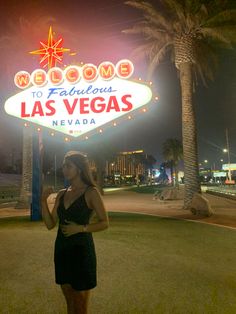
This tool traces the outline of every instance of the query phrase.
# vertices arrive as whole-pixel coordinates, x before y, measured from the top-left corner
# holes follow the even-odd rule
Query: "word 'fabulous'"
[[[57,67],[52,68],[46,73],[43,69],[38,69],[34,71],[30,74],[26,71],[21,71],[17,72],[14,78],[15,85],[20,88],[24,89],[28,87],[32,84],[37,87],[42,87],[49,83],[53,85],[60,85],[65,81],[71,84],[76,84],[81,78],[88,82],[94,81],[99,77],[104,80],[109,80],[113,79],[116,74],[119,78],[126,79],[130,78],[133,73],[134,69],[133,63],[129,60],[121,60],[115,65],[110,62],[102,62],[98,67],[93,64],[85,64],[82,68],[74,65],[68,67],[63,70]]]

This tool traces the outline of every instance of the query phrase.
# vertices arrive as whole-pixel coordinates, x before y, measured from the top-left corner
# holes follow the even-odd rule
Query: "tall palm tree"
[[[198,168],[197,135],[195,116],[195,110],[193,102],[193,92],[195,79],[198,73],[205,84],[207,79],[213,79],[213,73],[216,57],[215,48],[230,48],[232,43],[236,38],[236,10],[232,9],[233,1],[230,6],[227,0],[155,0],[153,3],[145,1],[136,1],[133,0],[124,2],[127,4],[142,11],[143,15],[143,20],[124,32],[128,34],[139,34],[143,35],[145,42],[135,50],[137,54],[142,54],[148,57],[150,61],[149,68],[150,75],[154,70],[165,57],[170,57],[174,62],[177,69],[180,81],[182,97],[182,125],[183,147],[185,171],[185,187],[184,208],[190,208],[191,201],[195,192],[200,192],[200,186]]]
[[[182,142],[179,140],[175,138],[169,138],[171,139],[167,139],[163,144],[163,155],[165,159],[168,163],[171,170],[171,176],[173,186],[174,184],[177,185],[178,183],[178,171],[177,169],[179,161],[183,158],[183,149]],[[173,179],[173,173],[175,173],[175,182]]]

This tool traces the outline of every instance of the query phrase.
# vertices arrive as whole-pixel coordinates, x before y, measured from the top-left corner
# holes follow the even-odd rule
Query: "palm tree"
[[[185,187],[184,208],[189,209],[194,193],[201,191],[200,187],[198,165],[197,138],[197,134],[195,118],[195,110],[193,102],[193,94],[195,79],[199,73],[205,85],[208,78],[213,79],[213,72],[216,59],[215,48],[230,48],[232,43],[236,38],[236,10],[232,9],[233,3],[230,6],[227,0],[223,1],[217,0],[156,0],[154,5],[146,1],[136,1],[133,0],[124,2],[127,4],[142,11],[143,15],[143,20],[135,25],[131,28],[123,31],[127,34],[142,34],[144,38],[145,42],[136,49],[135,53],[148,57],[150,61],[149,68],[150,76],[154,70],[165,57],[170,57],[174,62],[177,69],[181,87],[182,99],[182,125],[183,149],[185,172]]]
[[[171,171],[171,177],[173,186],[174,184],[177,185],[178,183],[178,171],[177,169],[179,161],[183,158],[183,148],[182,143],[180,140],[173,138],[175,139],[169,138],[171,139],[167,139],[163,144],[163,155],[166,161],[167,161]],[[174,183],[173,177],[173,173],[175,173],[175,181]]]

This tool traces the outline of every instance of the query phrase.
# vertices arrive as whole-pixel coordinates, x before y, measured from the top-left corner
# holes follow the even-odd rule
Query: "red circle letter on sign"
[[[116,68],[116,70],[118,77],[127,79],[130,78],[133,73],[134,69],[134,67],[133,63],[129,60],[121,60],[117,63]]]
[[[83,74],[83,78],[87,81],[92,81],[96,79],[97,75],[97,67],[95,65],[91,64],[85,64],[87,65],[83,66],[82,70]]]
[[[80,68],[76,66],[70,66],[64,70],[64,76],[67,81],[71,84],[76,84],[80,79]]]
[[[99,70],[99,74],[103,80],[110,80],[114,77],[115,73],[115,65],[114,67],[113,63],[109,62],[103,62],[99,65],[98,72]]]
[[[47,75],[45,71],[40,69],[36,69],[38,70],[33,71],[31,75],[31,81],[34,86],[44,86],[46,84],[47,80]]]
[[[60,68],[56,67],[52,68],[48,71],[48,78],[50,82],[54,85],[58,85],[62,83],[63,81],[63,72]]]
[[[28,72],[24,71],[20,71],[15,74],[14,81],[15,85],[19,88],[23,89],[27,88],[30,84],[30,74]]]

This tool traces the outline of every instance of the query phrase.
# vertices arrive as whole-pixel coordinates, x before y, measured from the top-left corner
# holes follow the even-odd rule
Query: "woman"
[[[96,254],[93,241],[92,232],[100,231],[108,228],[109,223],[107,214],[99,192],[92,178],[87,158],[82,153],[75,151],[70,151],[65,156],[63,164],[63,173],[65,178],[70,182],[70,186],[66,189],[61,190],[58,194],[52,211],[48,209],[47,198],[53,192],[50,188],[43,191],[42,196],[42,214],[44,222],[49,230],[55,227],[59,217],[59,225],[55,245],[54,258],[56,283],[60,284],[67,303],[67,309],[68,313],[87,313],[90,290],[97,285],[96,272]],[[89,223],[90,219],[94,213],[97,217],[99,222],[93,223]]]

